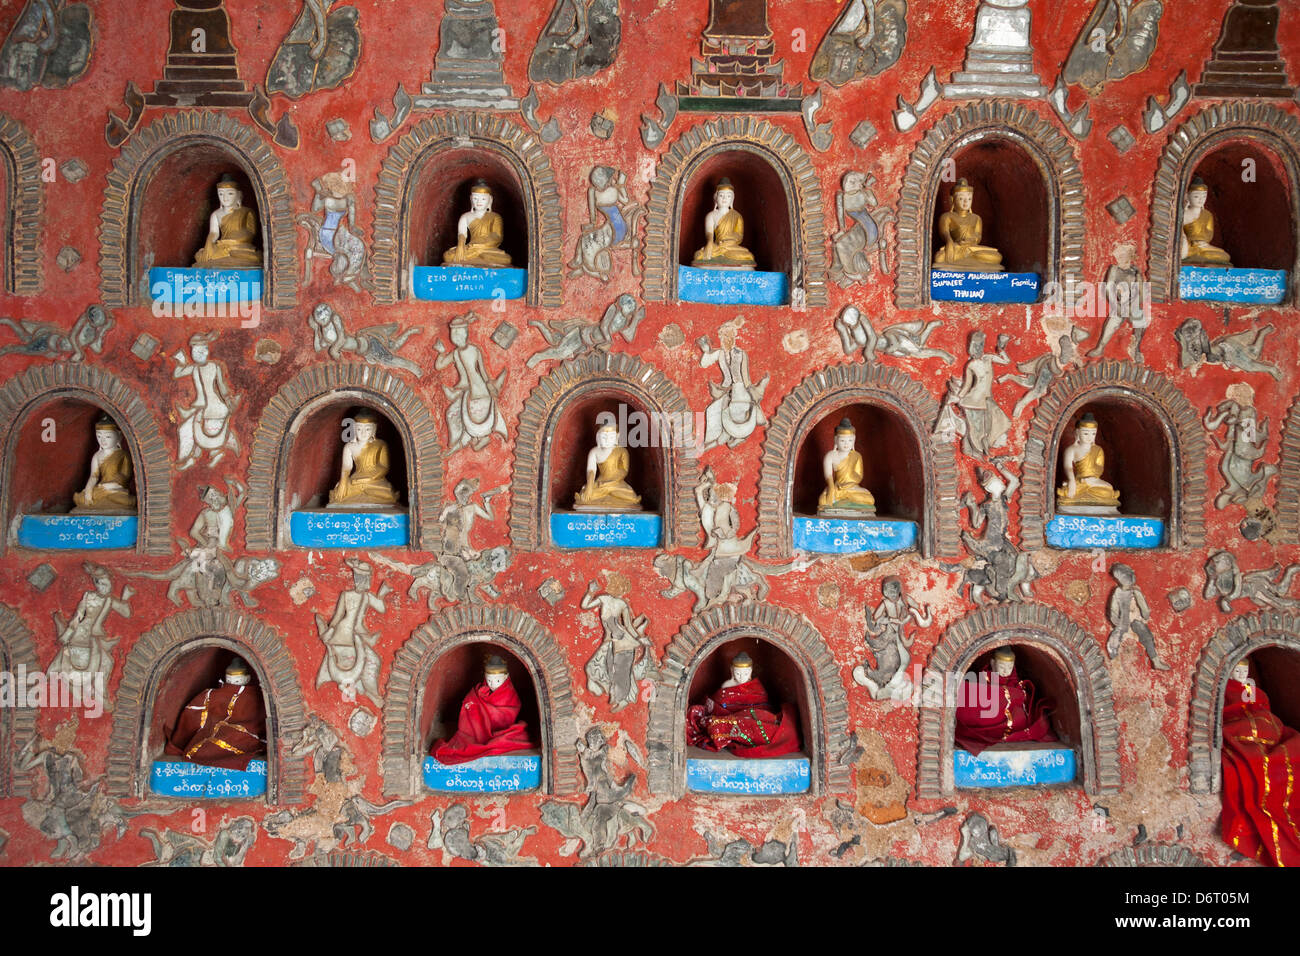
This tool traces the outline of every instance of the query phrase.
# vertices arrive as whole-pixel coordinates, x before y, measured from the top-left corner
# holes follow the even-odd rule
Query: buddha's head
[[[1208,197],[1208,185],[1199,177],[1194,177],[1186,193],[1186,203],[1189,213],[1198,213],[1205,208]]]
[[[504,659],[498,655],[493,654],[486,659],[484,671],[484,680],[490,691],[495,691],[503,685],[508,678],[508,670]]]
[[[1244,660],[1237,663],[1232,670],[1232,679],[1244,684],[1249,678],[1249,666],[1247,661]]]
[[[602,449],[613,449],[618,443],[619,434],[617,425],[611,420],[608,420],[599,426],[596,433],[597,446]],[[606,412],[607,418],[612,419],[612,415]]]
[[[235,686],[246,686],[251,683],[253,676],[252,671],[245,661],[237,657],[230,662],[225,671],[225,683]]]
[[[367,444],[375,438],[379,422],[378,415],[369,409],[363,408],[354,412],[352,416],[354,440],[362,445]]]
[[[242,191],[237,182],[230,174],[225,174],[216,186],[218,201],[222,210],[230,210],[242,206]]]
[[[719,182],[715,190],[714,197],[716,209],[723,212],[729,211],[733,207],[735,194],[734,189],[729,179],[724,176]]]
[[[967,213],[971,211],[973,200],[973,187],[963,178],[958,181],[952,192],[952,210],[962,213]]]
[[[992,663],[992,669],[994,673],[1003,678],[1009,677],[1015,669],[1015,655],[1011,647],[1002,647],[995,651]]]
[[[493,198],[491,190],[487,182],[481,179],[475,182],[471,189],[470,196],[471,209],[475,212],[482,212],[491,210]]]
[[[837,426],[834,433],[836,450],[843,452],[853,450],[855,446],[856,430],[848,418],[844,417]]]
[[[753,660],[746,652],[741,652],[731,661],[731,672],[732,680],[737,684],[744,684],[753,678]]]
[[[95,436],[99,449],[103,451],[112,451],[121,447],[121,432],[111,419],[104,417],[97,422],[95,428]]]
[[[1098,422],[1091,412],[1084,414],[1076,426],[1075,431],[1076,442],[1085,448],[1090,448],[1095,444],[1098,432]]]

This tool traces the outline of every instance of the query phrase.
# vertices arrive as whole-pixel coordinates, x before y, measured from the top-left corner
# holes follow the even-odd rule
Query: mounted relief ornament
[[[1098,0],[1091,14],[1083,26],[1067,60],[1062,75],[1065,83],[1082,86],[1092,95],[1099,93],[1106,82],[1122,79],[1145,69],[1157,45],[1160,22],[1164,9],[1161,0]]]
[[[87,70],[94,40],[94,20],[88,4],[63,0],[28,0],[0,50],[0,84],[25,92],[37,87],[64,88],[79,80]]]
[[[875,76],[896,64],[907,41],[906,0],[850,0],[818,47],[809,69],[809,77],[816,81],[825,80],[837,88],[862,76]]]
[[[621,24],[617,0],[556,0],[555,5],[538,39],[529,63],[529,79],[559,85],[571,80],[590,76],[612,65],[617,56],[621,37]]]
[[[338,88],[353,74],[360,54],[359,12],[356,7],[346,6],[331,10],[333,0],[304,0],[302,11],[276,52],[267,73],[266,88],[271,93],[281,92],[295,100],[311,92]]]
[[[633,275],[640,275],[640,244],[638,232],[639,221],[645,211],[643,206],[630,200],[626,186],[626,174],[607,166],[596,166],[590,173],[587,197],[589,220],[582,228],[573,259],[568,265],[570,277],[582,274],[593,276],[603,282],[608,282],[613,268],[613,249],[629,248]]]
[[[313,214],[324,213],[319,221],[313,215],[299,214],[297,221],[307,232],[309,237],[305,254],[304,285],[311,285],[313,257],[329,261],[329,272],[336,285],[344,285],[358,292],[362,291],[361,283],[365,283],[365,245],[355,226],[355,182],[339,172],[330,172],[311,182],[314,194],[311,210]]]

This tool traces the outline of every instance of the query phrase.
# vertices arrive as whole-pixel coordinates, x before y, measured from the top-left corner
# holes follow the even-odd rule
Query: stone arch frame
[[[0,798],[27,796],[30,792],[30,775],[14,769],[14,760],[21,748],[35,736],[37,709],[24,706],[6,706],[0,709]],[[20,615],[12,608],[0,604],[0,670],[14,675],[21,666],[30,674],[41,672],[31,632],[24,624]]]
[[[790,218],[792,290],[802,283],[808,307],[828,305],[826,239],[821,185],[814,164],[791,134],[761,117],[736,115],[717,118],[684,131],[662,157],[649,188],[643,274],[643,294],[646,301],[677,301],[677,253],[684,188],[701,164],[717,153],[740,150],[759,156],[773,168],[783,183]]]
[[[816,796],[847,792],[851,787],[851,766],[844,761],[853,742],[848,729],[848,700],[835,658],[819,632],[802,616],[783,608],[755,601],[714,607],[688,620],[664,652],[659,681],[649,705],[647,736],[649,786],[652,792],[680,798],[686,791],[685,722],[691,681],[700,664],[721,645],[733,639],[751,637],[768,642],[790,657],[802,676],[809,709],[809,724],[804,742],[812,762],[811,793]]]
[[[306,725],[306,713],[296,663],[280,633],[248,613],[228,608],[204,608],[184,611],[168,616],[139,638],[127,656],[117,691],[107,758],[107,791],[115,796],[141,798],[146,795],[150,758],[147,739],[160,686],[169,669],[184,655],[204,647],[222,647],[242,656],[256,673],[266,707],[268,751],[268,785],[266,802],[271,805],[290,805],[303,803],[307,782],[304,760],[290,757],[289,750]]]
[[[358,404],[373,405],[390,419],[402,437],[406,453],[411,550],[432,550],[440,527],[437,517],[442,503],[443,451],[432,414],[410,385],[389,371],[358,362],[311,364],[282,386],[265,406],[253,436],[248,477],[249,487],[246,512],[246,540],[249,550],[262,551],[289,548],[288,522],[283,519],[283,485],[287,476],[296,424],[322,404],[347,398]]]
[[[1290,268],[1288,300],[1293,303],[1300,292],[1300,118],[1271,104],[1251,101],[1226,101],[1208,107],[1182,124],[1170,137],[1161,155],[1153,182],[1151,206],[1151,228],[1148,252],[1148,274],[1153,302],[1177,301],[1178,267],[1174,260],[1178,248],[1180,211],[1179,200],[1195,168],[1204,157],[1229,141],[1245,139],[1254,141],[1274,154],[1286,168],[1291,193],[1290,214],[1298,260]]]
[[[197,143],[212,144],[232,152],[248,177],[256,194],[263,245],[263,302],[270,309],[288,309],[297,305],[298,253],[291,184],[275,153],[258,132],[229,115],[210,111],[189,111],[162,116],[133,135],[122,150],[109,173],[100,220],[100,289],[104,304],[113,308],[138,304],[141,267],[137,245],[141,198],[158,164],[173,153]]]
[[[953,444],[934,445],[929,434],[941,409],[923,385],[900,370],[877,363],[857,363],[833,366],[810,374],[782,400],[766,429],[760,466],[758,502],[759,556],[771,559],[789,558],[792,552],[793,478],[798,452],[812,427],[833,407],[853,403],[874,404],[901,415],[912,431],[920,449],[926,488],[923,519],[919,543],[922,556],[953,555],[959,551],[958,504],[958,476]]]
[[[1278,529],[1286,543],[1300,543],[1300,397],[1288,409],[1283,426],[1279,455],[1279,473],[1277,477],[1276,518]]]
[[[609,388],[636,396],[648,414],[665,416],[666,421],[682,421],[691,409],[677,386],[654,366],[628,354],[597,351],[575,360],[564,362],[542,378],[526,400],[520,414],[516,442],[509,522],[511,541],[518,550],[537,551],[550,544],[550,489],[552,477],[550,443],[561,414],[574,401]],[[664,474],[662,510],[663,540],[660,549],[665,551],[698,544],[700,527],[692,491],[698,480],[698,461],[676,440],[663,450]]]
[[[382,165],[375,188],[375,209],[370,264],[375,302],[382,304],[397,303],[402,296],[402,275],[407,253],[413,173],[425,159],[444,149],[474,148],[486,151],[506,161],[520,182],[527,222],[529,258],[526,305],[553,309],[564,304],[562,283],[564,266],[562,207],[552,167],[538,137],[502,116],[484,112],[459,111],[428,116],[406,133],[390,149]]]
[[[1280,647],[1300,654],[1300,616],[1278,612],[1266,612],[1235,617],[1222,626],[1206,644],[1197,667],[1190,707],[1188,733],[1188,764],[1191,793],[1217,793],[1221,791],[1222,713],[1226,684],[1235,665],[1254,652],[1269,647]]]
[[[1119,792],[1121,783],[1119,753],[1119,731],[1106,659],[1097,640],[1057,610],[1040,604],[1025,603],[991,606],[977,610],[949,625],[931,654],[925,673],[927,686],[934,677],[942,677],[945,689],[961,679],[979,655],[1005,643],[1028,644],[1051,655],[1073,685],[1080,713],[1080,758],[1083,790],[1091,795]],[[917,797],[936,800],[954,793],[953,757],[956,708],[926,705],[924,695],[918,723]]]
[[[1045,547],[1045,527],[1052,511],[1056,465],[1062,433],[1078,408],[1099,398],[1120,397],[1140,403],[1155,415],[1165,431],[1171,452],[1170,477],[1171,506],[1165,548],[1199,548],[1205,546],[1206,436],[1201,420],[1184,394],[1170,380],[1142,365],[1116,360],[1104,360],[1084,365],[1056,381],[1035,408],[1026,439],[1020,498],[1021,542],[1025,548],[1038,549]]]
[[[0,465],[0,554],[8,544],[12,478],[15,461],[14,451],[21,423],[39,403],[62,397],[76,398],[101,408],[117,422],[132,460],[135,477],[139,528],[135,550],[146,555],[171,555],[173,543],[170,537],[172,460],[160,433],[160,423],[154,419],[141,397],[128,385],[97,366],[68,363],[54,363],[30,367],[0,387],[0,434],[3,438],[3,458]]]
[[[1122,847],[1103,857],[1095,865],[1101,867],[1204,867],[1210,865],[1187,848],[1173,843],[1147,842],[1134,847]]]
[[[1085,229],[1085,193],[1079,160],[1068,137],[1042,115],[1020,103],[1007,100],[989,100],[958,107],[939,120],[916,145],[904,176],[897,219],[898,271],[895,286],[895,306],[901,309],[916,309],[930,306],[931,240],[934,214],[944,160],[972,143],[989,138],[1003,139],[1019,147],[1038,167],[1046,183],[1049,207],[1047,273],[1042,284],[1082,279]]]
[[[387,795],[413,796],[422,792],[423,743],[419,726],[426,690],[433,667],[446,652],[465,644],[485,641],[505,647],[525,665],[537,690],[542,756],[542,793],[562,795],[580,791],[577,751],[573,746],[577,736],[567,652],[534,618],[517,609],[501,605],[453,606],[434,613],[397,651],[384,694],[382,756],[383,792]]]
[[[10,294],[27,296],[39,293],[43,285],[43,266],[41,256],[41,237],[43,226],[43,193],[41,177],[41,157],[26,127],[12,118],[0,113],[0,160],[6,173],[5,224],[6,260],[4,264],[4,291]]]

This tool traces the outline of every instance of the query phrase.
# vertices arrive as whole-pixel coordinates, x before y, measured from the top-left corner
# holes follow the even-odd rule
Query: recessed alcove
[[[754,255],[757,270],[790,273],[792,260],[791,216],[781,177],[768,161],[758,154],[745,150],[729,149],[708,155],[687,173],[681,195],[678,236],[678,263],[690,267],[695,254],[707,242],[703,221],[714,205],[714,192],[721,178],[729,179],[735,191],[735,209],[744,220],[744,233],[740,243]]]
[[[1249,665],[1250,674],[1268,697],[1270,710],[1285,726],[1292,728],[1300,728],[1300,650],[1293,647],[1271,645],[1260,648],[1242,659]]]
[[[412,175],[408,246],[416,266],[442,266],[445,251],[457,245],[457,224],[460,216],[470,209],[470,190],[480,178],[492,189],[492,211],[502,216],[504,234],[500,248],[511,257],[513,268],[528,269],[530,262],[528,244],[527,213],[518,177],[504,159],[487,151],[466,148],[442,150],[425,154],[413,169]]]
[[[1215,217],[1215,236],[1209,241],[1229,252],[1234,268],[1289,270],[1296,261],[1296,224],[1292,221],[1290,200],[1293,184],[1289,183],[1285,166],[1277,155],[1257,140],[1239,139],[1223,143],[1204,156],[1196,165],[1192,177],[1203,179],[1209,189],[1206,207]]]
[[[258,234],[253,241],[260,251],[265,241],[266,225],[248,167],[234,151],[214,142],[196,141],[161,158],[152,168],[140,186],[135,252],[138,266],[190,268],[198,251],[204,246],[209,230],[209,218],[218,205],[216,185],[227,174],[237,182],[242,195],[242,204],[253,212],[258,221]]]

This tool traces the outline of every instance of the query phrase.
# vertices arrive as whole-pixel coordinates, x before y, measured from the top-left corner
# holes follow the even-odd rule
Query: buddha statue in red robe
[[[195,696],[183,710],[174,730],[169,734],[164,753],[196,764],[245,771],[250,760],[266,755],[265,730],[265,709],[260,689],[252,685],[253,672],[242,659],[236,658],[226,668],[224,680],[217,687],[206,690]]]
[[[1056,742],[1049,720],[1051,702],[1043,699],[1035,700],[1035,690],[1031,681],[1018,679],[1014,653],[1008,646],[996,650],[988,668],[973,680],[964,680],[958,693],[955,735],[956,745],[976,755],[992,745],[1005,742]]]
[[[731,678],[701,704],[688,707],[686,726],[687,745],[717,752],[725,750],[744,758],[770,757],[797,752],[799,748],[798,719],[793,707],[788,704],[783,705],[779,713],[775,712],[761,683],[753,677],[753,661],[743,651],[732,660]]]
[[[506,662],[494,654],[486,661],[483,681],[477,684],[464,699],[458,714],[456,732],[449,740],[435,742],[431,753],[440,764],[447,765],[463,763],[482,757],[532,749],[526,725],[517,719],[521,708],[521,701],[509,678]]]
[[[1272,713],[1267,696],[1249,676],[1249,665],[1244,661],[1236,665],[1226,687],[1222,719],[1223,735],[1222,758],[1222,813],[1221,830],[1223,839],[1239,852],[1262,863],[1278,866],[1300,866],[1300,789],[1294,783],[1295,768],[1300,767],[1300,734],[1285,725]]]

